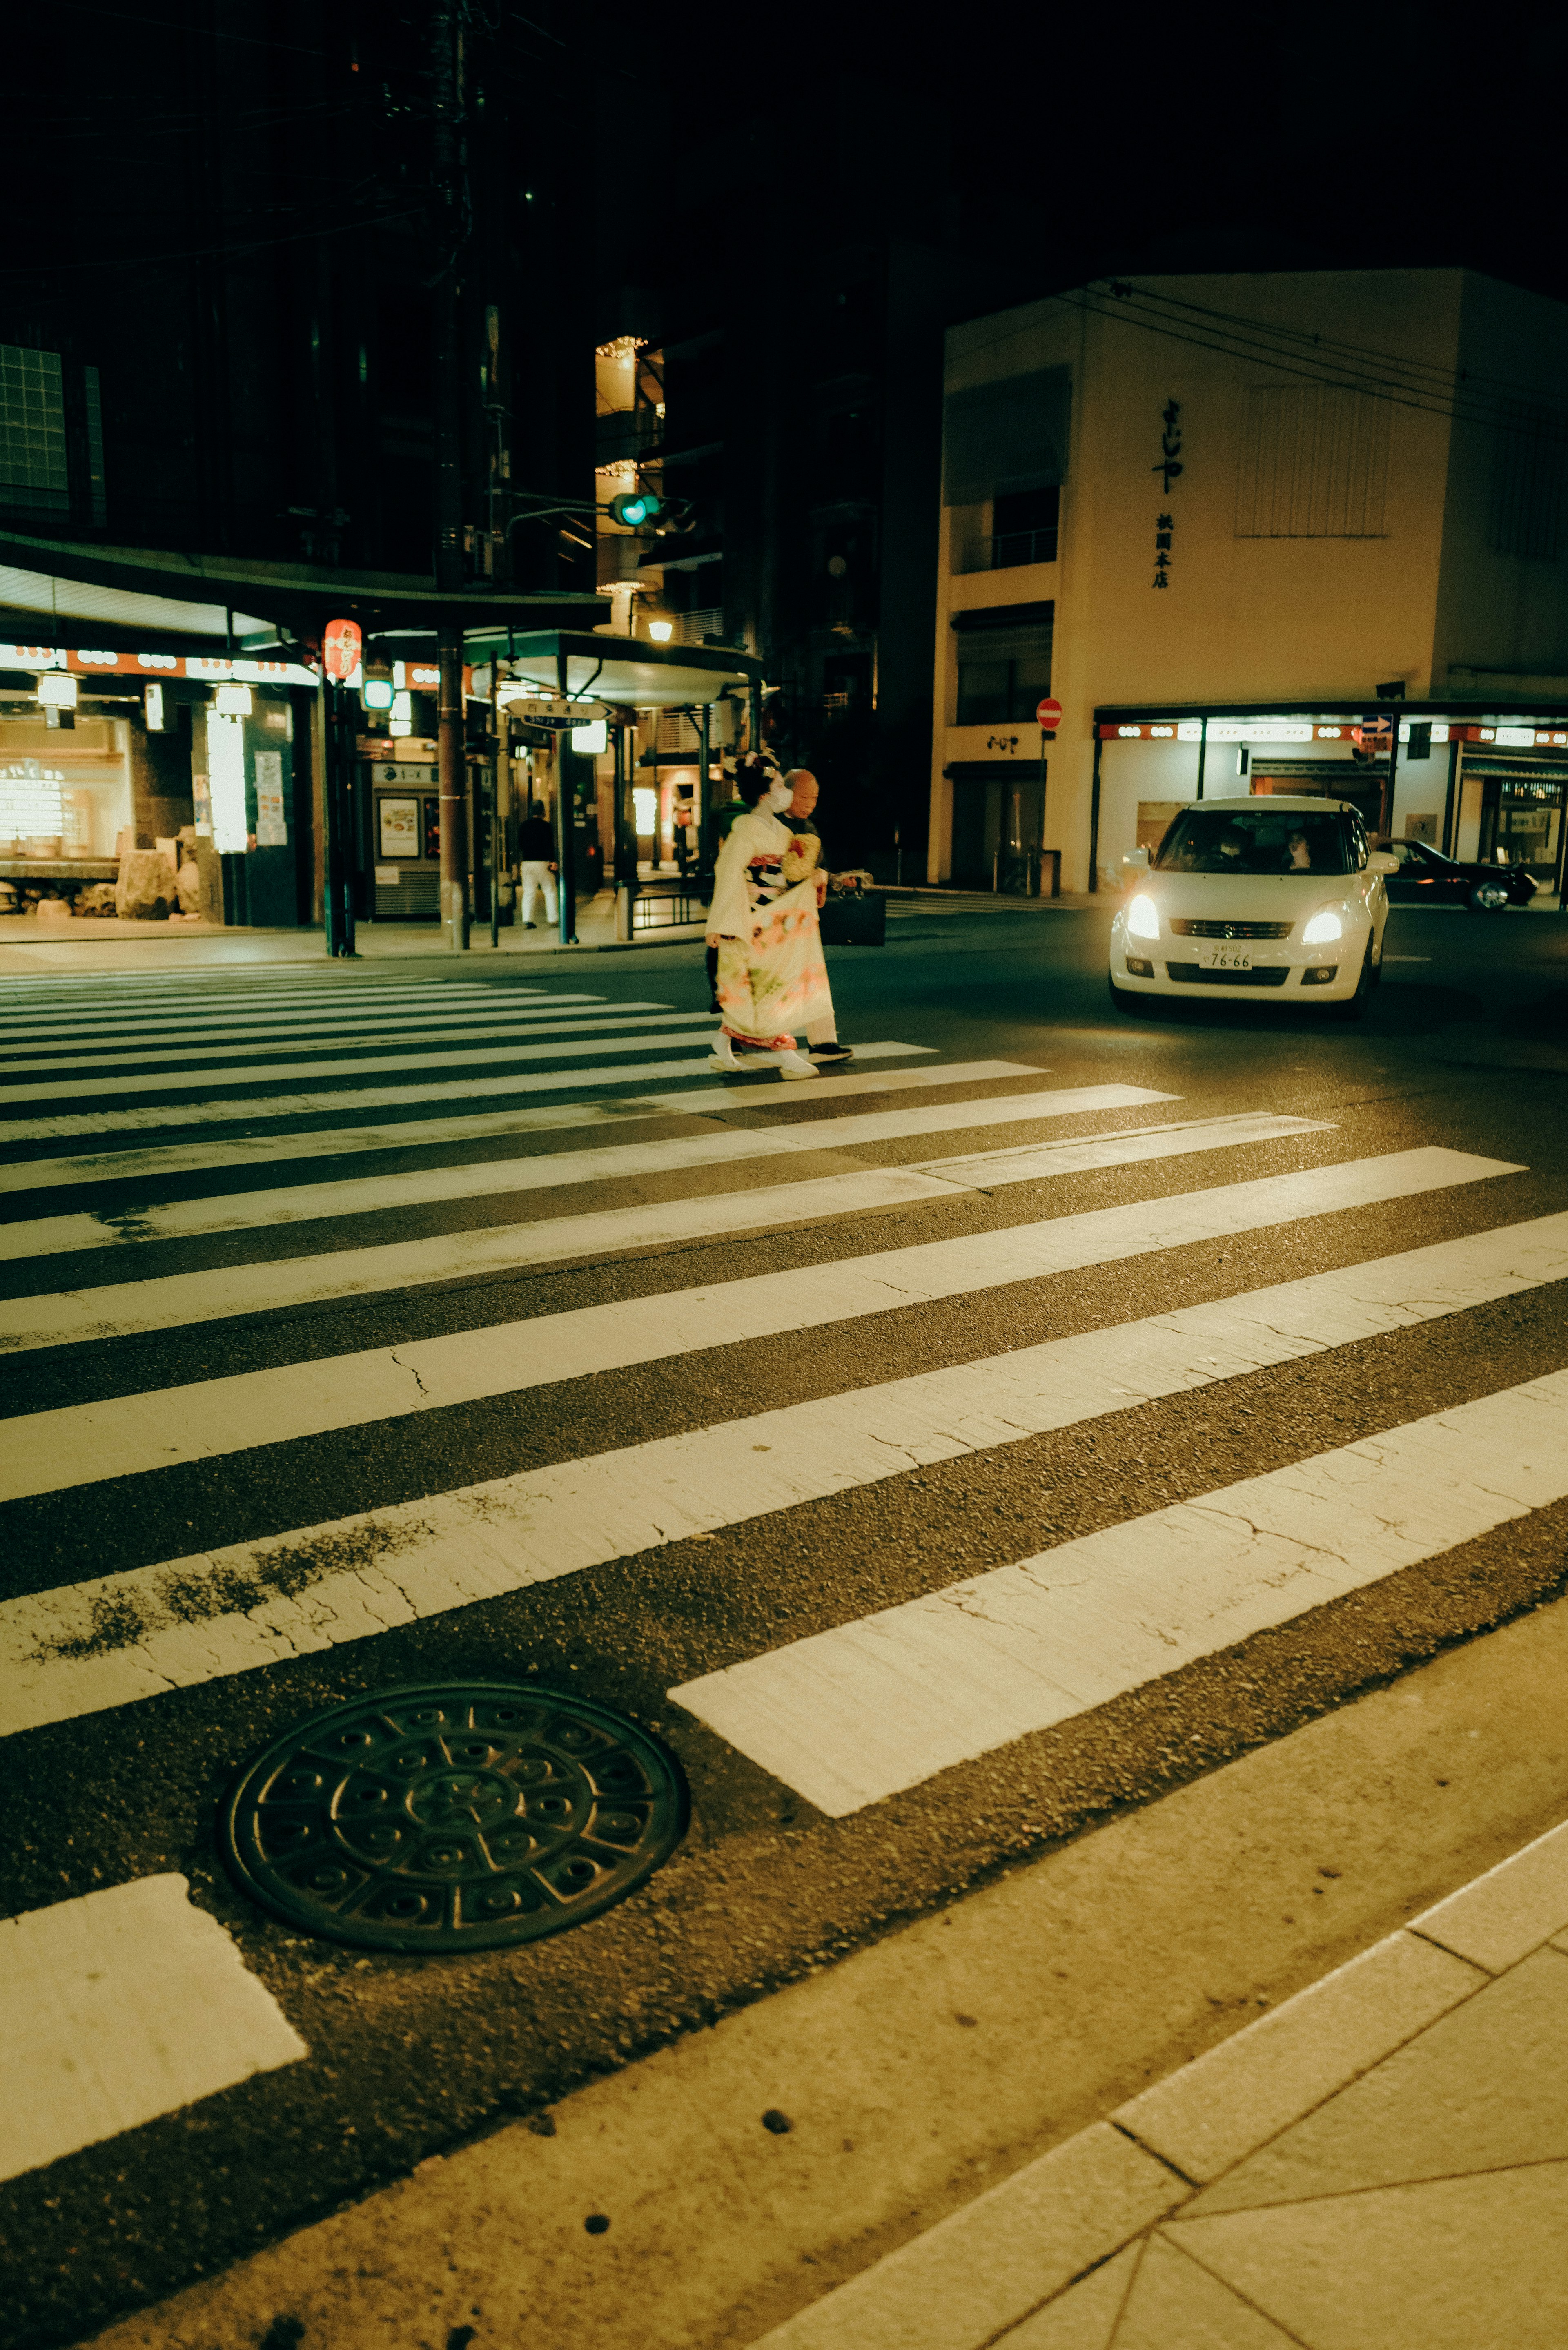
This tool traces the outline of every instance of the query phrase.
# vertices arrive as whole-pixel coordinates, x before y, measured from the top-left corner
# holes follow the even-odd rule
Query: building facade
[[[1561,865],[1568,740],[1568,307],[1468,271],[1437,270],[1283,273],[1100,282],[952,328],[947,337],[929,880],[989,888],[1120,886],[1121,860],[1200,790],[1379,785],[1374,815],[1389,829],[1529,862],[1543,879]],[[1394,757],[1357,721],[1396,711]],[[1060,723],[1044,729],[1035,712],[1046,695],[1061,704]]]

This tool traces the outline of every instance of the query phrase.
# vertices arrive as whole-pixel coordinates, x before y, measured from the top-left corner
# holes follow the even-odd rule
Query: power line
[[[1568,408],[1512,380],[1458,370],[1337,341],[1314,331],[1205,308],[1118,279],[1110,279],[1044,297],[1044,307],[1056,303],[1087,316],[1116,320],[1199,349],[1262,365],[1306,382],[1362,392],[1412,410],[1501,430],[1531,430],[1544,440],[1568,439]],[[1038,334],[1038,320],[972,341],[969,349],[994,348]],[[1195,317],[1172,320],[1128,305],[1139,302],[1192,311]],[[1310,351],[1281,350],[1279,342],[1311,345]],[[1427,383],[1407,380],[1421,374],[1438,380]],[[1364,356],[1335,359],[1336,350]]]
[[[1128,298],[1193,314],[1174,325],[1134,312],[1137,323],[1220,351],[1239,345],[1230,355],[1259,358],[1321,380],[1355,389],[1477,421],[1508,423],[1517,419],[1486,413],[1488,401],[1531,411],[1532,418],[1552,413],[1555,405],[1502,378],[1478,374],[1349,344],[1301,328],[1210,309],[1116,280],[1108,281],[1109,296],[1126,316]],[[1186,337],[1179,328],[1196,321],[1194,335]],[[1554,410],[1568,424],[1568,410]],[[1282,354],[1279,343],[1297,347]],[[1203,321],[1217,322],[1206,330]]]

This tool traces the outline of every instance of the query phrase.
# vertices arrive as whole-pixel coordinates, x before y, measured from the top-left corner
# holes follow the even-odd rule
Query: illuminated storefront
[[[1543,891],[1560,892],[1563,882],[1565,796],[1568,793],[1568,706],[1501,714],[1450,701],[1303,710],[1127,706],[1096,710],[1091,807],[1092,861],[1098,885],[1108,886],[1134,848],[1154,848],[1179,807],[1199,798],[1237,794],[1322,794],[1352,801],[1377,836],[1421,840],[1459,859],[1526,868]]]
[[[0,644],[0,900],[11,913],[108,914],[108,893],[130,851],[161,849],[174,871],[194,867],[171,903],[175,920],[289,928],[309,920],[314,843],[308,715],[317,683],[312,671],[296,662],[140,648]]]

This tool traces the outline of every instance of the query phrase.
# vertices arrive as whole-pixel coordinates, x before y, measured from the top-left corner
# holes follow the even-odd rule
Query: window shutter
[[[1327,385],[1251,387],[1248,393],[1235,535],[1243,537],[1369,537],[1385,536],[1385,511],[1392,410],[1387,401],[1351,390]]]

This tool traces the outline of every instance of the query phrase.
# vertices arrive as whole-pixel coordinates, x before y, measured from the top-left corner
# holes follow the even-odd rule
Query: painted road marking
[[[103,1061],[59,1056],[16,1065],[24,1069],[65,1073],[49,1085],[27,1083],[0,1087],[0,1109],[12,1101],[96,1097],[103,1095],[259,1084],[317,1075],[386,1074],[404,1069],[461,1066],[464,1063],[566,1058],[571,1052],[615,1052],[633,1043],[658,1046],[666,1041],[646,1031],[680,1028],[669,1043],[688,1045],[697,1034],[711,1035],[711,1020],[691,1013],[662,1013],[651,1014],[614,1014],[535,1024],[515,1034],[561,1037],[563,1043],[514,1045],[496,1034],[473,1032],[473,1043],[448,1052],[402,1052],[344,1061],[320,1060],[295,1064],[255,1061],[256,1043],[208,1047],[196,1041],[166,1046],[152,1054],[109,1056]],[[191,1068],[192,1059],[213,1064],[225,1058],[242,1058],[247,1065],[230,1071],[211,1066]],[[134,1075],[86,1076],[76,1073],[98,1066],[134,1070]],[[634,1033],[622,1039],[588,1043],[592,1033],[612,1029]],[[363,1038],[336,1047],[317,1044],[314,1049],[352,1052]],[[152,1066],[179,1055],[179,1067]],[[450,1022],[438,1033],[451,1035]]]
[[[26,1070],[137,1066],[178,1055],[199,1055],[213,1060],[265,1052],[336,1048],[342,1040],[350,1047],[378,1041],[408,1042],[429,1036],[450,1039],[456,1020],[461,1035],[485,1037],[514,1030],[552,1032],[558,1017],[575,1022],[660,1012],[679,1018],[666,1000],[639,1000],[611,1005],[600,998],[586,998],[576,1003],[534,1003],[514,1005],[406,1008],[390,1018],[332,1017],[267,1022],[255,1029],[218,1015],[206,1024],[182,1024],[176,1032],[166,1020],[124,1035],[108,1034],[98,1024],[79,1035],[20,1037],[8,1028],[7,1043],[18,1049],[17,1066]],[[345,1041],[337,1036],[339,1029],[352,1032]]]
[[[1536,1510],[1568,1495],[1568,1372],[1559,1372],[1082,1538],[694,1681],[669,1694],[730,1743],[831,1816],[844,1816],[953,1766],[1061,1721]]]
[[[350,1003],[340,992],[324,997],[304,1009],[289,1007],[262,1012],[232,1007],[221,999],[201,1003],[198,1019],[223,1033],[322,1028],[353,1024],[362,1028],[385,1012],[404,1020],[456,1007],[465,1012],[547,1012],[559,1005],[604,1005],[607,998],[586,993],[548,994],[543,991],[520,991],[516,999],[509,988],[462,989],[436,994],[431,987],[389,997],[379,994]],[[96,1013],[88,1018],[79,1008],[69,1013],[13,1015],[6,1035],[13,1040],[37,1037],[41,1045],[67,1044],[78,1035],[88,1042],[135,1043],[140,1031],[165,1035],[171,1017],[187,1020],[191,1007],[183,1003],[175,1010]],[[207,1034],[204,1024],[195,1033]]]
[[[869,1143],[1129,1107],[1173,1097],[1112,1084],[987,1102],[917,1106],[779,1128],[730,1128],[658,1140],[371,1176],[187,1201],[102,1217],[90,1212],[33,1220],[0,1229],[0,1261],[29,1260],[45,1254],[379,1211],[441,1201],[627,1180],[773,1156],[850,1149]],[[1310,1131],[1308,1120],[1251,1120],[1257,1132],[1220,1140],[1268,1139],[1265,1131]],[[1128,1156],[1160,1155],[1136,1150],[1127,1136]],[[922,1171],[944,1173],[939,1161]]]
[[[0,1922],[0,2042],[6,2053],[6,2120],[0,2140],[0,2180],[16,2177],[310,2054],[265,1986],[250,1973],[219,1921],[191,1903],[186,1877],[166,1873],[89,1894]]]
[[[847,1095],[888,1092],[915,1087],[1015,1077],[1042,1077],[1053,1074],[1047,1066],[999,1060],[951,1064],[850,1076],[835,1067],[827,1071],[826,1087],[804,1096],[773,1087],[753,1076],[737,1081],[714,1083],[672,1094],[646,1096],[639,1106],[644,1110],[713,1113],[724,1102],[749,1110],[827,1103]],[[867,1056],[867,1047],[856,1046],[857,1063]]]
[[[1206,1119],[1171,1123],[1068,1140],[918,1162],[924,1170],[983,1191],[1018,1182],[1224,1148],[1242,1147],[1309,1132],[1334,1131],[1334,1123],[1259,1112],[1246,1112]]]
[[[1279,1292],[1191,1311],[1220,1322],[1189,1329],[1175,1316],[1047,1345],[496,1480],[343,1520],[33,1594],[0,1606],[0,1734],[97,1711],[332,1646],[889,1477],[1144,1402],[1150,1393],[1184,1391],[1363,1336],[1380,1278],[1376,1263],[1307,1282],[1307,1327],[1278,1327]],[[1389,1275],[1398,1295],[1381,1301],[1379,1328],[1425,1318],[1431,1274],[1427,1264]],[[1168,1370],[1144,1383],[1145,1352],[1164,1351]],[[1541,1263],[1561,1263],[1563,1232],[1555,1231]],[[1532,1285],[1530,1272],[1498,1274],[1508,1287]],[[1313,1326],[1333,1300],[1330,1332]],[[1461,1287],[1448,1312],[1474,1300]],[[1568,1491],[1568,1444],[1558,1471]],[[1173,1337],[1149,1344],[1168,1320]]]
[[[226,974],[207,972],[197,988],[188,983],[161,992],[148,986],[115,986],[109,973],[76,985],[53,1003],[29,996],[13,1000],[11,981],[0,985],[0,1006],[20,1017],[39,1022],[85,1021],[84,998],[90,1000],[93,1017],[117,1021],[196,1011],[201,1016],[235,1005],[248,1013],[254,1006],[342,1008],[349,1004],[417,1004],[438,1001],[493,1002],[519,995],[550,1000],[553,991],[507,981],[494,983],[430,981],[390,984],[358,977],[326,986],[303,983],[288,988],[254,990],[234,983]]]
[[[1448,1171],[1411,1167],[1406,1154],[1251,1182],[677,1292],[666,1293],[18,1417],[0,1425],[0,1500],[202,1460],[711,1348],[850,1320],[1343,1210],[1511,1170],[1450,1153]],[[1387,1263],[1431,1268],[1433,1279],[1462,1279],[1467,1263],[1428,1249]],[[1499,1277],[1508,1277],[1511,1250],[1534,1247],[1533,1224],[1500,1234]],[[1483,1240],[1440,1245],[1482,1252],[1477,1264],[1492,1265]],[[1541,1245],[1553,1243],[1555,1219],[1540,1225]]]
[[[471,1078],[390,1087],[363,1087],[306,1095],[279,1095],[185,1105],[166,1104],[0,1121],[0,1149],[8,1142],[129,1131],[321,1114],[340,1115],[348,1108],[379,1108],[516,1094],[647,1084],[651,1075],[665,1079],[706,1074],[710,1065],[705,1053],[701,1057],[673,1063],[628,1062],[603,1070],[564,1069],[548,1072],[530,1071],[514,1077],[481,1066]],[[857,1060],[926,1055],[936,1048],[895,1042],[877,1042],[856,1046]],[[614,1049],[618,1046],[562,1047],[556,1057]],[[659,1049],[672,1049],[681,1039],[659,1038]],[[142,1091],[161,1087],[161,1078],[155,1085],[139,1080]],[[410,1066],[431,1066],[429,1055]],[[701,1032],[704,1044],[713,1032],[711,1027]],[[754,1081],[760,1092],[767,1081],[759,1078]],[[0,1090],[0,1108],[8,1097]]]
[[[738,1089],[717,1085],[673,1096],[564,1104],[442,1119],[418,1119],[382,1128],[360,1126],[302,1133],[161,1146],[0,1164],[0,1193],[219,1170],[251,1170],[263,1163],[441,1145],[451,1142],[604,1124],[624,1125],[632,1120],[740,1101],[747,1110],[788,1106],[801,1096],[749,1079]],[[1050,1075],[1031,1065],[986,1061],[888,1071],[847,1081],[836,1074],[809,1099],[831,1107],[846,1095]]]
[[[832,1177],[443,1234],[424,1240],[327,1252],[302,1258],[254,1263],[0,1302],[0,1353],[119,1336],[489,1274],[617,1251],[702,1242],[744,1231],[962,1196],[962,1190],[919,1170],[871,1169]]]

